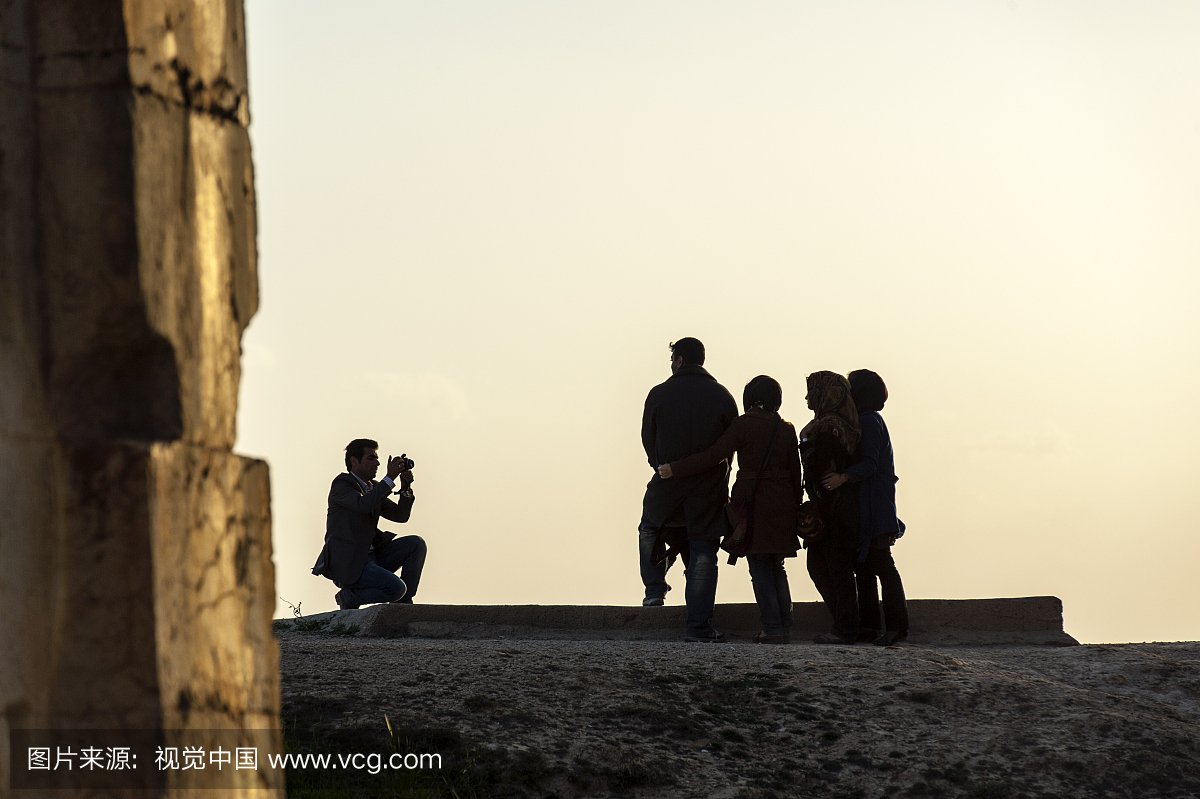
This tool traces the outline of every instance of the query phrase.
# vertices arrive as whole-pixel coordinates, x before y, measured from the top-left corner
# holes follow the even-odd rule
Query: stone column
[[[241,0],[7,0],[0,4],[0,481],[0,794],[9,783],[8,740],[13,729],[275,730],[264,738],[279,751],[278,651],[271,631],[274,592],[267,465],[233,454],[241,334],[257,307],[254,192],[249,140],[244,21]],[[282,790],[281,776],[243,769],[228,786]],[[168,776],[159,791],[179,786]]]

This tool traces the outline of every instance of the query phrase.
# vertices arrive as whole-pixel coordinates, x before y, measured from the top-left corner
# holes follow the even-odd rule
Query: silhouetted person
[[[650,466],[656,470],[646,488],[639,532],[640,571],[645,587],[644,606],[661,605],[669,588],[665,580],[667,563],[654,561],[653,554],[663,527],[682,510],[682,521],[687,530],[689,549],[686,571],[687,641],[721,641],[725,637],[711,626],[717,580],[717,551],[719,540],[728,530],[726,505],[729,467],[727,460],[688,478],[662,480],[656,467],[703,451],[715,443],[738,415],[734,398],[704,368],[704,346],[695,338],[684,338],[671,344],[671,378],[650,390],[645,406],[642,424],[642,441]]]
[[[345,459],[347,470],[333,480],[328,499],[327,528],[324,547],[313,569],[314,574],[326,576],[340,588],[335,597],[339,609],[352,609],[364,604],[399,602],[411,603],[417,590],[427,551],[425,541],[419,536],[396,537],[377,528],[380,517],[401,523],[408,521],[414,501],[411,485],[414,477],[401,456],[388,459],[387,476],[377,482],[373,481],[380,465],[377,442],[367,439],[357,439],[347,445]],[[398,477],[401,485],[395,502],[390,497]],[[401,569],[399,578],[394,572]]]
[[[848,481],[859,485],[859,548],[855,567],[860,618],[860,637],[873,639],[880,644],[895,644],[907,637],[909,626],[904,587],[891,553],[891,546],[904,534],[905,524],[897,518],[895,498],[896,481],[893,451],[887,427],[880,413],[888,397],[886,385],[878,374],[869,370],[857,370],[849,373],[849,382],[862,432],[856,462],[842,473],[828,476],[822,481],[826,488],[836,488]],[[876,579],[882,587],[884,634],[880,636],[880,607]]]
[[[744,415],[738,417],[715,444],[703,452],[659,467],[662,478],[685,478],[711,468],[737,453],[739,469],[731,494],[734,499],[753,499],[753,518],[751,542],[746,554],[763,631],[753,638],[756,643],[788,644],[793,619],[791,595],[783,559],[796,556],[799,546],[797,531],[797,510],[804,497],[796,430],[792,424],[782,420],[777,412],[781,404],[781,386],[772,377],[761,375],[747,383],[743,395]]]
[[[822,480],[824,476],[843,472],[853,461],[853,454],[862,435],[847,379],[833,372],[821,371],[808,375],[806,400],[816,416],[801,432],[800,446],[803,463],[806,490],[816,506],[826,532],[820,539],[807,542],[808,553],[807,566],[811,577],[833,619],[832,633],[815,637],[815,643],[855,643],[859,621],[854,568],[859,534],[858,525],[857,491],[851,486],[824,487]]]

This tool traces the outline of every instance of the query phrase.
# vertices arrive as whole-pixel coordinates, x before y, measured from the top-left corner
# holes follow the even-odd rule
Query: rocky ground
[[[592,641],[368,639],[281,630],[283,710],[286,737],[293,751],[441,753],[442,769],[289,772],[289,795],[516,797],[876,797],[1200,797],[1200,643],[967,648],[722,644]]]

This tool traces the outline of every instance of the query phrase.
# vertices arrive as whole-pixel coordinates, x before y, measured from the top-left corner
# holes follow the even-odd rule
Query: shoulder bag
[[[730,499],[726,506],[726,511],[732,528],[722,541],[721,547],[730,554],[728,561],[729,565],[735,565],[738,558],[746,554],[752,545],[753,535],[753,516],[754,500],[761,477],[772,449],[781,420],[781,416],[777,412],[775,421],[772,427],[769,441],[756,474],[751,496],[746,499]]]

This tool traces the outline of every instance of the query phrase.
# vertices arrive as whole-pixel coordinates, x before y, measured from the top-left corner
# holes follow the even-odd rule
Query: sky
[[[417,2],[246,0],[261,305],[244,336],[237,451],[270,462],[278,616],[334,610],[334,585],[309,573],[323,540],[327,493],[351,438],[377,438],[383,456],[405,453],[416,461],[412,521],[383,528],[424,537],[430,546],[419,603],[639,605],[637,529],[644,486],[652,474],[638,437],[645,393],[669,376],[669,341],[692,335],[706,343],[706,368],[739,399],[746,381],[767,373],[783,384],[783,418],[806,422],[804,376],[817,370],[875,369],[890,387],[885,414],[896,453],[898,510],[909,531],[893,550],[909,599],[1055,595],[1064,601],[1065,630],[1084,642],[1200,640],[1200,526],[1193,501],[1200,478],[1200,423],[1190,409],[1200,390],[1200,6],[1193,2],[657,2]],[[745,561],[720,569],[717,602],[753,602]],[[801,558],[787,562],[794,601],[818,601]],[[683,577],[675,568],[667,604],[683,604]]]

